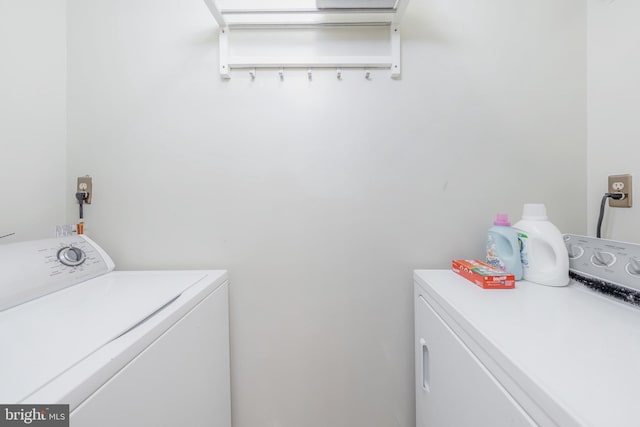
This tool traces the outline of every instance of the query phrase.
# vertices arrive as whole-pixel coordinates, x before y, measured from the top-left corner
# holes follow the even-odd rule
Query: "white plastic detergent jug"
[[[545,204],[524,204],[522,219],[515,224],[514,228],[518,230],[521,248],[521,259],[523,267],[523,278],[528,281],[549,286],[565,286],[569,284],[569,259],[562,235],[558,228],[548,220]]]
[[[514,275],[515,280],[521,280],[523,276],[523,272],[519,242],[519,234],[517,230],[511,227],[508,219],[508,215],[503,213],[498,213],[493,227],[490,228],[488,232],[486,250],[486,260],[488,264]]]

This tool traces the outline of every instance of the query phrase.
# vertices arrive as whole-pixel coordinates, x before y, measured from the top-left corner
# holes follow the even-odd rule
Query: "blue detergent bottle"
[[[520,251],[520,247],[518,239],[518,232],[512,227],[507,214],[502,213],[498,213],[493,227],[489,229],[488,233],[486,250],[487,250],[486,260],[488,264],[514,275],[516,280],[521,280],[523,276],[523,270]]]

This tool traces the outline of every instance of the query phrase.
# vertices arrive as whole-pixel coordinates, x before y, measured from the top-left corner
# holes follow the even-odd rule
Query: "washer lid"
[[[0,402],[17,404],[74,365],[114,339],[125,333],[177,298],[182,292],[207,276],[206,272],[198,271],[179,272],[114,272],[59,291],[4,311],[0,312],[0,334],[3,344],[0,354]]]

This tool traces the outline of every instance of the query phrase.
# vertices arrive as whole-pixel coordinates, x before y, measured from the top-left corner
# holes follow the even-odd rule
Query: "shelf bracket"
[[[392,59],[390,69],[392,78],[396,79],[400,78],[401,74],[401,38],[400,29],[398,26],[392,25],[390,29],[391,59]]]
[[[204,1],[214,18],[220,28],[226,27],[227,25],[223,16],[216,4],[214,0],[204,0]]]
[[[225,26],[226,27],[220,27],[219,34],[219,43],[220,73],[222,78],[226,79],[230,78],[231,67],[229,63],[229,34],[230,28]]]
[[[393,24],[397,26],[399,26],[404,16],[404,14],[408,5],[409,1],[410,0],[398,0],[396,4],[396,11],[393,20]]]

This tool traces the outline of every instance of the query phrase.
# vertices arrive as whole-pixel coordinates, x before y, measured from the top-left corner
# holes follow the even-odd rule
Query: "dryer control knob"
[[[627,271],[631,274],[636,276],[640,275],[640,259],[634,257],[630,257],[628,265],[627,263]]]
[[[69,247],[64,247],[58,251],[57,256],[58,260],[63,264],[69,266],[77,266],[85,262],[86,258],[86,254],[82,249],[71,246],[67,246]]]
[[[568,254],[571,259],[575,259],[580,257],[583,255],[584,251],[585,250],[581,247],[573,244],[567,244],[567,248]]]
[[[608,252],[594,251],[594,255],[592,257],[592,263],[597,266],[603,267],[612,265],[615,263],[616,259],[614,255]]]

